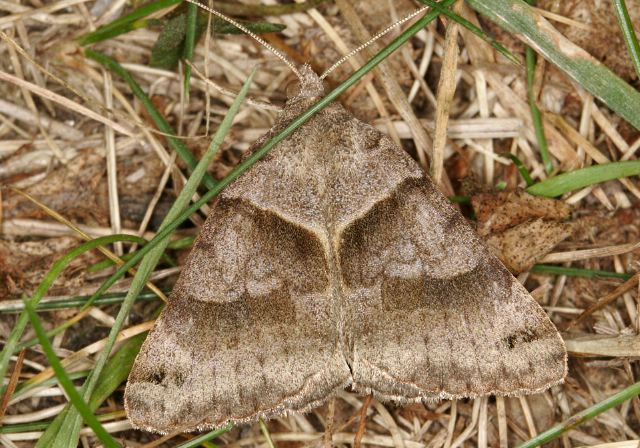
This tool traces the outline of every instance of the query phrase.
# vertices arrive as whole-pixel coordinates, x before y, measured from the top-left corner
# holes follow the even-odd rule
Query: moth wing
[[[245,201],[223,197],[207,220],[171,296],[170,300],[144,344],[129,377],[125,395],[127,413],[134,426],[161,433],[218,427],[230,422],[247,422],[297,409],[303,410],[316,406],[335,390],[349,383],[350,373],[339,342],[330,293],[328,270],[323,248],[313,234]]]
[[[421,399],[468,397],[495,394],[506,395],[539,391],[561,381],[566,373],[566,351],[561,337],[543,310],[513,276],[485,247],[461,216],[426,176],[401,183],[385,200],[380,201],[363,216],[353,222],[342,232],[339,256],[345,298],[347,305],[346,320],[351,326],[352,351],[350,355],[354,388],[362,392],[375,392],[380,398],[414,402]]]

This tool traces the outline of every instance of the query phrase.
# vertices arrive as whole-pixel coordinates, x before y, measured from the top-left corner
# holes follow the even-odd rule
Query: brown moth
[[[373,393],[378,400],[405,403],[437,399],[535,393],[562,381],[567,371],[566,351],[561,337],[541,307],[494,256],[413,159],[377,129],[358,120],[336,102],[319,112],[222,192],[205,223],[166,306],[139,353],[127,384],[124,403],[133,426],[161,433],[219,427],[229,422],[243,423],[314,408],[346,386],[361,394]],[[324,92],[321,80],[305,66],[299,95],[289,100],[272,129],[252,146],[256,149],[319,99]]]

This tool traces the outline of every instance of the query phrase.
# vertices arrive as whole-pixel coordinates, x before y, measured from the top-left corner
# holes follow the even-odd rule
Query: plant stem
[[[640,382],[637,382],[618,393],[578,413],[561,423],[540,434],[517,447],[518,448],[535,448],[556,438],[573,428],[581,424],[634,397],[640,394]]]

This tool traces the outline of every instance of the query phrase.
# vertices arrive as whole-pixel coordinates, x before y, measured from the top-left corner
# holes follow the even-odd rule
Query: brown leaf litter
[[[158,135],[128,87],[115,74],[107,81],[102,68],[84,57],[72,39],[92,28],[103,11],[100,2],[71,5],[62,10],[46,9],[39,2],[0,5],[2,27],[40,64],[92,100],[87,101],[70,92],[0,41],[0,69],[10,74],[22,73],[26,80],[103,114],[113,108],[112,120],[133,130],[133,136],[115,133],[115,147],[109,146],[104,123],[30,93],[37,108],[33,110],[22,89],[0,81],[0,182],[17,185],[77,224],[87,224],[96,236],[111,233],[112,200],[108,191],[105,151],[115,151],[119,211],[124,229],[135,234],[166,169],[172,172],[159,204],[149,211],[161,219],[181,183],[162,136]],[[534,198],[518,189],[524,186],[513,164],[497,154],[508,150],[519,157],[537,182],[545,178],[531,126],[524,73],[465,31],[460,31],[455,93],[450,110],[450,131],[444,152],[446,172],[453,179],[472,175],[484,187],[472,197],[478,229],[561,328],[567,328],[584,311],[620,286],[624,280],[527,273],[527,268],[546,256],[590,249],[602,249],[640,241],[640,212],[635,194],[616,180],[553,200]],[[570,352],[570,372],[564,385],[527,397],[452,401],[404,407],[370,405],[361,442],[366,446],[419,448],[513,446],[639,380],[640,370],[637,342],[640,329],[638,287],[626,292],[564,333]],[[560,115],[564,121],[545,123],[556,168],[566,170],[593,164],[578,137],[562,130],[566,122],[608,159],[637,158],[629,149],[640,139],[640,133],[569,82],[558,70],[539,61],[537,75],[540,108]],[[181,78],[174,73],[149,69],[146,64],[157,32],[142,28],[94,46],[123,63],[182,136],[196,155],[207,146],[209,138],[193,138],[216,128],[232,99],[210,90],[194,75],[189,103],[181,105]],[[0,306],[33,291],[55,260],[81,241],[75,237],[51,235],[59,226],[26,199],[3,191],[0,245]],[[220,85],[235,91],[253,66],[260,63],[251,96],[280,105],[293,76],[266,51],[244,36],[214,36],[207,45],[199,43],[194,60],[199,70]],[[435,95],[443,60],[446,27],[441,21],[428,27],[391,59],[391,71],[421,122],[433,127]],[[268,18],[288,26],[278,37],[281,44],[321,71],[344,53],[335,44],[338,35],[350,50],[360,44],[334,4],[324,3],[314,12]],[[328,425],[329,405],[266,423],[278,447],[318,446],[326,439],[345,447],[353,443],[364,398],[344,390],[333,402],[333,425]],[[541,2],[540,5],[593,27],[588,31],[553,21],[554,25],[626,79],[634,79],[608,2]],[[640,439],[640,401],[636,398],[568,432],[549,446],[574,447]],[[417,144],[380,82],[371,74],[339,100],[360,118],[379,121],[384,132],[393,131],[409,153],[415,156]],[[245,107],[211,170],[217,179],[228,173],[253,141],[273,123],[274,112]],[[62,360],[79,357],[88,368],[97,349],[91,345],[103,335],[118,306],[100,306],[96,312],[54,339]],[[5,426],[51,420],[47,412],[67,402],[56,386],[44,386],[7,408]],[[105,273],[88,275],[84,269],[102,256],[90,252],[72,262],[46,296],[86,294]],[[640,271],[640,250],[563,262],[570,267],[632,273]],[[354,2],[359,15],[371,35],[387,25],[395,12],[400,17],[417,5],[405,1],[392,3],[396,11],[390,11],[388,2]],[[265,439],[257,426],[236,428],[216,440],[216,445],[234,447],[263,446]],[[123,415],[115,413],[107,423],[112,434],[132,447],[156,438],[131,428]],[[524,49],[516,37],[500,31],[463,6],[463,15],[489,29],[521,57]],[[45,362],[37,348],[27,350],[19,381],[37,374]],[[2,434],[19,447],[33,446],[39,432]],[[97,412],[122,411],[122,396],[118,390]],[[150,320],[157,304],[135,307],[132,319]],[[66,313],[40,313],[48,329],[64,321]],[[351,70],[346,63],[329,78],[330,87],[343,79]],[[0,313],[1,338],[6,338],[14,318]],[[131,10],[126,7],[100,19],[103,24]],[[160,268],[155,274],[170,276],[163,285],[170,286],[176,272]],[[638,18],[638,0],[627,0],[633,18]],[[490,188],[503,180],[509,189],[496,193]],[[164,444],[173,447],[187,438],[179,435]],[[85,436],[84,446],[99,446],[95,438]],[[109,108],[103,96],[112,95]]]
[[[547,254],[559,243],[571,235],[575,223],[567,222],[571,213],[571,207],[562,201],[532,196],[521,189],[509,192],[481,193],[472,196],[472,203],[477,219],[476,231],[484,238],[492,252],[514,273],[526,272]]]

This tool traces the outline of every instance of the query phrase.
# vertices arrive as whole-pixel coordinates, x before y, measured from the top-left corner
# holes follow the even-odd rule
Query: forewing
[[[384,200],[377,203],[366,215],[350,224],[341,235],[339,256],[346,307],[346,321],[351,328],[351,364],[355,389],[365,392],[374,391],[380,398],[404,401],[440,397],[463,397],[493,394],[513,394],[539,391],[561,381],[566,371],[566,352],[559,334],[542,309],[501,263],[490,254],[464,220],[427,178],[409,179]]]
[[[349,371],[339,342],[324,247],[313,234],[267,211],[260,210],[240,200],[222,199],[207,220],[167,306],[143,346],[130,375],[126,391],[127,412],[134,426],[163,433],[222,426],[227,422],[249,422],[261,416],[271,416],[295,409],[307,409],[321,403],[333,390],[349,383]]]

